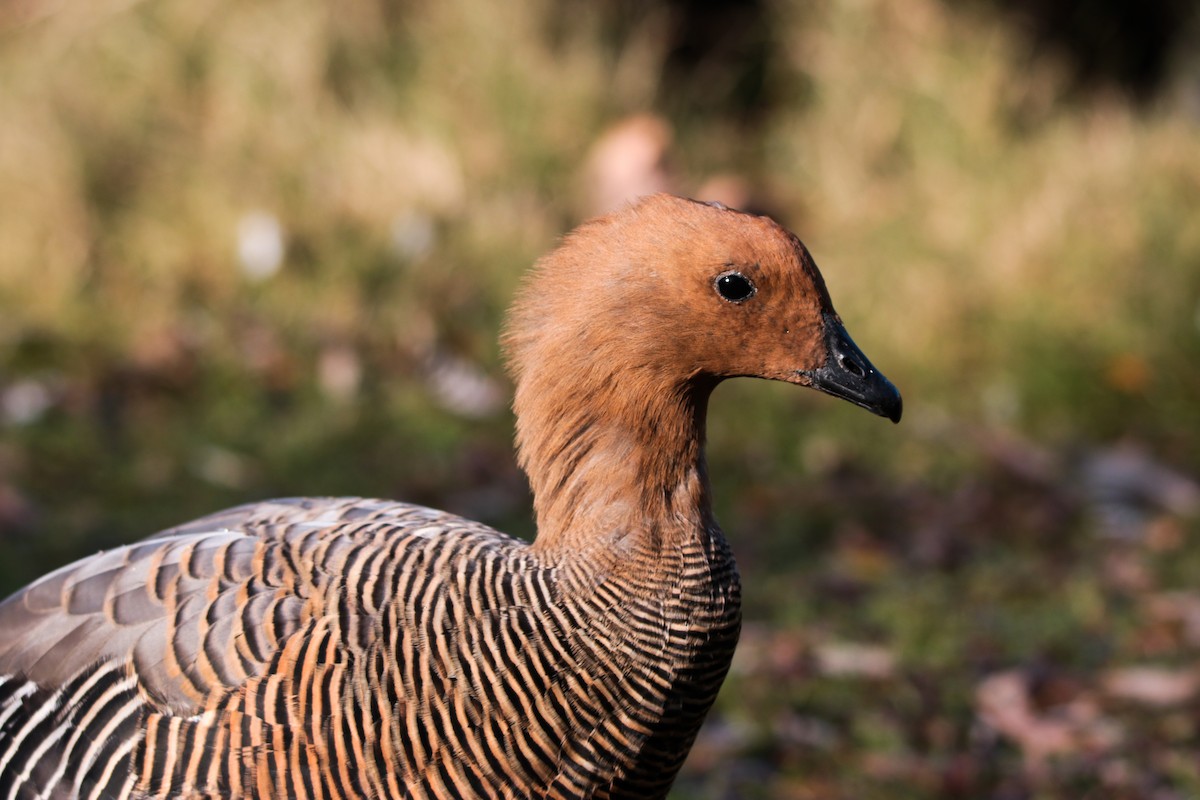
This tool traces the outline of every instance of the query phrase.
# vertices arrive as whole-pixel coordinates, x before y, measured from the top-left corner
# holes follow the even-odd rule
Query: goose
[[[741,588],[733,557],[713,514],[704,450],[706,412],[712,389],[727,377],[752,376],[814,388],[899,422],[901,396],[848,336],[810,254],[797,237],[768,218],[669,195],[655,195],[577,228],[537,264],[518,293],[502,341],[514,382],[517,456],[533,490],[537,532],[532,544],[452,514],[406,503],[360,498],[284,498],[226,510],[64,566],[0,603],[0,798],[660,798],[666,796],[726,675],[739,633]]]

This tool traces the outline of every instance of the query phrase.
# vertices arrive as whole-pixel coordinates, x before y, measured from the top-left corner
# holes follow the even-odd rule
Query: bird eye
[[[714,284],[717,292],[724,299],[733,303],[740,303],[752,297],[756,292],[756,288],[748,278],[736,271],[732,271],[721,274],[717,277]]]

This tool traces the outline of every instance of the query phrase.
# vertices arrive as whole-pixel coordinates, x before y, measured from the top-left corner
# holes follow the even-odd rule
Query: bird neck
[[[533,492],[538,532],[534,547],[541,552],[567,551],[617,557],[677,550],[686,541],[709,536],[715,531],[704,452],[705,424],[708,400],[716,381],[702,376],[677,381],[658,377],[648,367],[643,374],[603,374],[588,382],[539,381],[529,374],[519,385],[514,406],[518,416],[517,437],[522,466],[528,474]]]

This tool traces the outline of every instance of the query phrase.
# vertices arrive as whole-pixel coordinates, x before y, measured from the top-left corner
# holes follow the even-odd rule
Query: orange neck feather
[[[708,397],[718,380],[708,375],[680,372],[687,360],[672,348],[678,344],[677,324],[649,310],[656,307],[652,288],[640,295],[637,284],[653,257],[630,248],[640,237],[626,235],[621,226],[642,223],[644,215],[605,218],[580,227],[532,272],[513,310],[504,342],[516,386],[517,441],[520,464],[530,478],[538,521],[537,548],[617,548],[638,545],[665,546],[712,523],[703,445]]]

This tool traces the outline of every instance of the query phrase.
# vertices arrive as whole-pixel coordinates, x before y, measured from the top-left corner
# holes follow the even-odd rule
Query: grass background
[[[25,0],[0,11],[0,590],[12,590],[65,561],[233,503],[285,494],[360,494],[427,502],[531,536],[526,488],[510,457],[511,419],[495,335],[522,270],[592,209],[587,161],[601,135],[630,114],[653,112],[672,133],[665,176],[680,194],[703,195],[712,177],[730,176],[809,244],[854,338],[905,393],[906,421],[896,428],[816,394],[746,380],[721,387],[710,409],[710,459],[719,509],[746,580],[747,632],[732,677],[676,789],[677,798],[1182,798],[1200,796],[1200,590],[1196,483],[1200,462],[1200,156],[1196,59],[1180,47],[1153,96],[1080,81],[1061,51],[1032,46],[1012,19],[989,6],[914,0],[805,3],[777,0],[688,15],[683,4],[349,0],[335,5],[276,0],[100,0],[80,5]],[[257,275],[239,251],[258,229],[284,246],[277,270]]]

